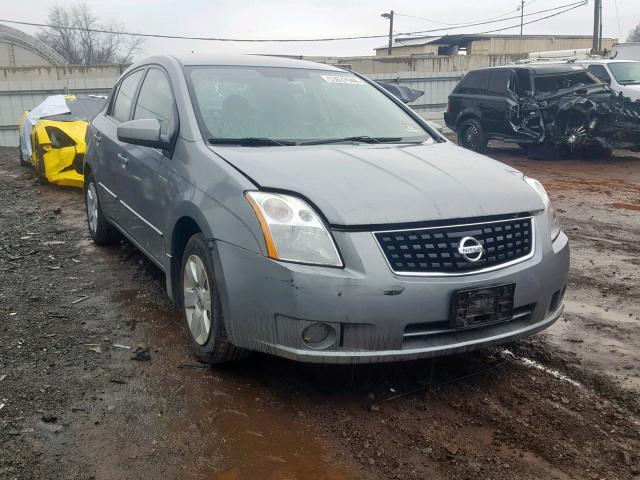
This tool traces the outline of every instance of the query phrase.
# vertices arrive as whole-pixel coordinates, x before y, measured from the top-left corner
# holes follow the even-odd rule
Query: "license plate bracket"
[[[513,300],[515,289],[515,284],[501,284],[490,286],[456,290],[452,296],[450,322],[453,329],[464,329],[512,320]]]

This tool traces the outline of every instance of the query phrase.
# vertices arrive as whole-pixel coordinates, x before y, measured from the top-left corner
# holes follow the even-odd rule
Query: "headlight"
[[[266,192],[248,191],[245,196],[258,218],[265,240],[269,257],[279,260],[336,267],[343,267],[342,261],[332,238],[320,217],[306,202],[293,196]]]
[[[557,214],[555,209],[550,200],[549,196],[541,183],[536,179],[525,177],[525,181],[539,194],[545,206],[545,213],[549,227],[550,234],[552,243],[559,236],[561,229],[557,219]]]

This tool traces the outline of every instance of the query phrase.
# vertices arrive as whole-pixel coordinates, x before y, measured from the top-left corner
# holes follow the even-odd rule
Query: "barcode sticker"
[[[362,85],[366,83],[359,78],[353,76],[339,75],[320,75],[324,80],[329,83],[345,84],[356,85]]]

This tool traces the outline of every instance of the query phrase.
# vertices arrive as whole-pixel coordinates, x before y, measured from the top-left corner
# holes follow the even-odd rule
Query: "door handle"
[[[125,168],[128,162],[128,158],[125,156],[127,155],[119,154],[117,156],[119,160],[122,167],[123,168]]]
[[[98,134],[94,133],[94,140],[99,143],[102,140],[102,136]]]

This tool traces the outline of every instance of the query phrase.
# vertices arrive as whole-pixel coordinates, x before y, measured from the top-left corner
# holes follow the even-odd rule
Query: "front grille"
[[[422,275],[437,274],[462,274],[499,267],[505,264],[530,257],[533,252],[533,221],[531,217],[461,225],[435,227],[397,231],[373,232],[392,270],[396,273]],[[483,253],[478,261],[472,262],[461,255],[458,251],[460,241],[466,237],[471,237],[478,241],[483,248]]]

